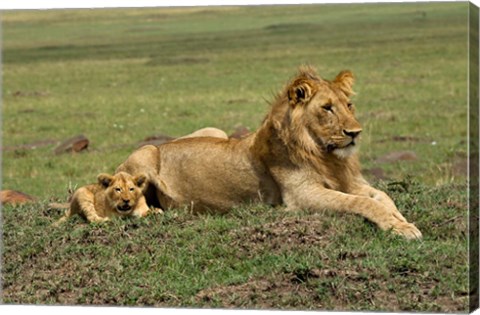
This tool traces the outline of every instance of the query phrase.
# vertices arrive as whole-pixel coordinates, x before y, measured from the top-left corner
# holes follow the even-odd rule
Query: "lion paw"
[[[406,238],[407,239],[420,239],[422,238],[422,234],[420,231],[414,224],[406,222],[400,222],[393,226],[392,231],[396,234],[400,235]]]

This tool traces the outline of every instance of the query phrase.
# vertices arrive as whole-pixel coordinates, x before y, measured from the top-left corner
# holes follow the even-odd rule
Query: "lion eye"
[[[332,104],[327,104],[322,107],[324,110],[332,112],[333,111],[333,107]]]
[[[134,190],[133,186],[132,188],[129,188],[130,193],[131,192],[135,191]]]
[[[121,188],[115,188],[116,193],[117,192],[121,192]]]

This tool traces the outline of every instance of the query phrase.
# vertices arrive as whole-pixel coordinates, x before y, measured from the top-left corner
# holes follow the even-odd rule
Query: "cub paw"
[[[91,219],[90,222],[93,223],[102,223],[106,222],[110,220],[108,217],[96,217],[98,218]]]
[[[157,214],[164,214],[164,211],[162,209],[154,207],[152,207],[151,210],[152,213]]]

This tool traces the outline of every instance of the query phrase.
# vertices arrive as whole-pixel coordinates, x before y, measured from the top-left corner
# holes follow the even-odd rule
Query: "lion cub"
[[[115,216],[129,216],[144,217],[151,211],[147,205],[143,192],[146,184],[146,176],[142,174],[134,176],[124,172],[120,172],[112,176],[108,174],[98,174],[98,183],[84,186],[76,190],[72,197],[69,208],[64,216],[55,223],[55,226],[66,220],[73,215],[78,214],[85,218],[88,222],[104,222]],[[162,212],[158,208],[152,212]]]

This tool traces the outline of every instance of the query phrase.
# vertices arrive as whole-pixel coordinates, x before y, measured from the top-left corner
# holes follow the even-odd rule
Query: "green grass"
[[[467,179],[456,165],[467,153],[467,23],[468,3],[418,3],[414,4],[374,4],[246,7],[28,11],[2,12],[3,47],[2,132],[2,178],[2,189],[16,189],[39,197],[37,204],[3,207],[3,299],[4,303],[63,304],[92,304],[345,310],[391,310],[466,312],[468,304],[467,221]],[[49,226],[61,213],[47,209],[48,200],[65,200],[68,188],[93,182],[99,172],[112,172],[145,137],[161,133],[177,137],[209,125],[232,132],[237,125],[257,128],[269,107],[267,103],[303,63],[313,64],[324,78],[332,78],[342,69],[351,69],[357,77],[355,103],[364,131],[360,156],[365,170],[381,166],[387,179],[383,182],[370,177],[377,187],[388,190],[407,218],[416,223],[426,238],[421,242],[407,242],[380,231],[360,217],[328,213],[316,214],[303,211],[291,213],[256,205],[241,207],[224,216],[194,216],[181,209],[140,220],[118,220],[106,225],[86,225],[79,217],[54,230]],[[54,144],[30,150],[19,146],[45,140],[60,141],[83,132],[91,140],[88,153],[53,155]],[[375,160],[390,151],[413,150],[419,159],[378,165]],[[407,137],[409,141],[394,141],[395,137]]]
[[[139,220],[114,220],[111,224],[89,225],[76,218],[57,229],[49,226],[60,213],[48,210],[45,204],[6,208],[4,219],[4,236],[3,297],[5,303],[50,304],[102,304],[171,307],[217,307],[304,309],[466,312],[468,288],[466,277],[468,271],[464,185],[436,188],[430,188],[410,182],[406,191],[392,186],[383,188],[395,197],[407,217],[415,221],[426,237],[422,242],[409,242],[379,230],[359,217],[326,213],[286,212],[271,208],[256,206],[238,208],[226,215],[191,215],[185,210],[177,210]]]

